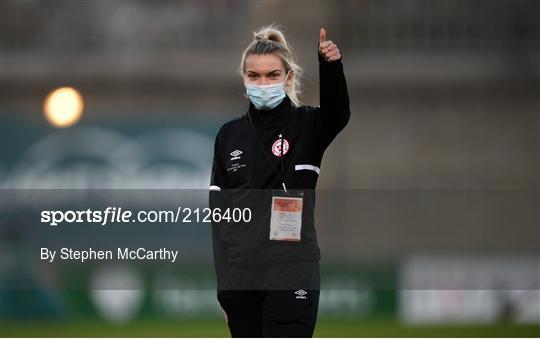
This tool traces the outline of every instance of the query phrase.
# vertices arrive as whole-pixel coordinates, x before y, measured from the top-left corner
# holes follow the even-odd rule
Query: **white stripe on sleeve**
[[[308,164],[298,164],[300,165],[295,165],[295,169],[296,171],[301,170],[310,170],[315,171],[319,176],[320,172],[320,168],[316,166]]]

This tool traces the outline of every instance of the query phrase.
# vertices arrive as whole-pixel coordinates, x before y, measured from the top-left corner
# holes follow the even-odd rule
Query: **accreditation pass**
[[[270,240],[287,241],[301,241],[302,210],[303,208],[303,199],[302,195],[298,194],[295,196],[279,196],[273,195],[272,198],[271,217],[270,224]]]

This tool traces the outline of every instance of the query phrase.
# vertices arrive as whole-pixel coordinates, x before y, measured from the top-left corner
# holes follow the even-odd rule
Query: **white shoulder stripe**
[[[209,188],[210,191],[221,191],[221,188],[218,186],[214,185],[210,185]]]
[[[296,171],[301,170],[310,170],[315,171],[319,176],[320,172],[320,168],[316,166],[308,164],[298,164],[300,165],[295,165],[295,169]]]

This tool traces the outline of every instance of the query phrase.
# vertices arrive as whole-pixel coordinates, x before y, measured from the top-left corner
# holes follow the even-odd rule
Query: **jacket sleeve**
[[[228,195],[228,179],[219,148],[221,131],[217,135],[215,140],[213,160],[209,192],[209,206],[212,212],[216,208],[223,210],[231,206],[230,205]],[[214,265],[217,279],[219,281],[226,267],[227,250],[220,240],[219,234],[224,231],[223,227],[226,227],[223,222],[215,222],[212,218],[212,240]]]
[[[320,101],[320,106],[318,120],[318,127],[321,138],[323,149],[326,149],[338,134],[348,123],[351,114],[349,104],[349,98],[346,80],[343,69],[342,57],[341,59],[328,63],[318,51],[319,71]]]

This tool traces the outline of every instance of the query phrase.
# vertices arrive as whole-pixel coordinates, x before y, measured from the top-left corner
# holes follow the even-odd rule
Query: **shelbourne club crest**
[[[273,143],[272,148],[272,152],[275,156],[280,157],[281,157],[281,155],[282,135],[279,135],[278,139]],[[283,138],[283,155],[287,154],[289,150],[290,146],[288,140]]]

